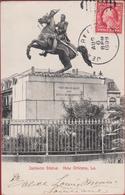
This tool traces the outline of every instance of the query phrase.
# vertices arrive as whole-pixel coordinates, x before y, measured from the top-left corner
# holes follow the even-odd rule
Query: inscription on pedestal
[[[72,100],[78,100],[81,94],[82,95],[83,93],[83,84],[75,84],[71,83],[65,84],[67,83],[63,84],[65,83],[56,83],[55,86],[55,100],[66,100],[68,101],[70,97]]]

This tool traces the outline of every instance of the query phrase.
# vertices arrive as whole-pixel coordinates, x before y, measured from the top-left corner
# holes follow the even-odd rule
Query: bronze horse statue
[[[75,58],[78,55],[77,52],[80,52],[85,62],[88,66],[92,67],[92,64],[90,60],[89,61],[88,53],[87,49],[83,46],[78,46],[77,48],[69,42],[70,43],[67,43],[59,39],[57,35],[56,31],[53,25],[53,21],[52,23],[49,17],[48,19],[48,15],[46,15],[41,18],[37,20],[40,24],[41,25],[45,24],[38,38],[39,39],[34,39],[27,47],[27,51],[26,53],[28,58],[31,59],[30,50],[32,48],[43,50],[43,53],[38,54],[45,57],[48,53],[55,55],[58,55],[60,60],[64,66],[64,68],[56,72],[62,73],[72,67],[71,60]],[[52,48],[53,40],[55,37],[57,41],[57,45],[54,51],[52,51]]]

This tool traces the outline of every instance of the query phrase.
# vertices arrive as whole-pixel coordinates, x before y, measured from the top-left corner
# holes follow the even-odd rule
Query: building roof
[[[107,78],[105,78],[105,83],[106,83],[108,87],[107,90],[109,91],[116,92],[120,92],[120,91],[113,79]]]

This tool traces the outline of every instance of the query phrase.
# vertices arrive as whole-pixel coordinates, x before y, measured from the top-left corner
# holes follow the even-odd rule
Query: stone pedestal
[[[53,73],[37,73],[33,73],[25,75],[19,78],[15,86],[13,86],[13,119],[59,119],[63,117],[64,113],[62,102],[64,101],[68,103],[69,99],[71,99],[78,102],[81,96],[85,99],[90,99],[95,104],[103,104],[107,108],[107,85],[105,85],[103,80],[90,76],[80,75],[68,74],[56,75]]]

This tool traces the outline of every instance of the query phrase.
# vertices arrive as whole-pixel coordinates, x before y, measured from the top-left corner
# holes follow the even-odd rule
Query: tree
[[[119,105],[117,105],[109,109],[109,114],[110,112],[109,119],[116,120],[124,120],[125,114],[125,106]]]
[[[79,102],[73,101],[71,99],[69,100],[69,104],[67,104],[64,102],[63,101],[63,106],[65,110],[65,113],[67,113],[63,116],[67,119],[75,120],[76,119],[102,119],[104,116],[104,106],[102,105],[100,106],[93,104],[92,103],[90,100],[84,100],[82,97]]]
[[[107,135],[106,138],[111,140],[111,144],[113,152],[115,150],[123,150],[125,145],[125,126],[124,122],[125,112],[125,104],[121,104],[123,105],[116,105],[112,107],[108,110],[109,113],[108,120],[109,118],[111,122],[112,120],[110,131]]]
[[[65,110],[65,113],[64,118],[68,120],[76,121],[80,119],[83,120],[88,120],[93,121],[90,119],[95,119],[94,121],[96,122],[92,123],[90,122],[84,124],[84,130],[82,126],[77,126],[76,137],[79,136],[80,138],[81,139],[77,140],[77,145],[79,145],[79,149],[81,146],[81,141],[82,143],[84,139],[86,139],[86,143],[93,143],[93,147],[98,149],[101,147],[102,143],[102,127],[104,131],[104,149],[112,151],[121,150],[123,149],[123,144],[125,143],[124,138],[124,129],[123,121],[125,114],[125,110],[123,106],[119,105],[116,106],[107,111],[105,110],[103,105],[99,106],[94,104],[89,100],[85,100],[81,98],[79,102],[73,101],[70,99],[68,104],[67,105],[64,101],[63,106]],[[105,118],[105,114],[108,114],[108,118],[106,120]],[[100,119],[100,120],[104,119],[102,123],[100,122],[99,124],[98,120]],[[86,149],[90,148],[86,144]],[[97,141],[99,144],[99,146],[97,146]],[[75,129],[75,124],[74,127]],[[79,133],[80,135],[77,134]]]

